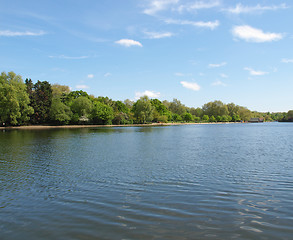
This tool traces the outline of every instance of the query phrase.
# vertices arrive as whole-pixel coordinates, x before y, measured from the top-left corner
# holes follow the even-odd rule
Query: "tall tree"
[[[142,97],[134,103],[132,110],[134,114],[135,120],[136,118],[137,123],[142,123],[151,122],[153,119],[153,114],[154,108],[151,103],[150,99],[146,96],[144,96]]]
[[[31,101],[31,105],[34,109],[34,113],[31,118],[32,123],[37,124],[49,123],[49,116],[52,100],[53,95],[52,94],[52,89],[50,83],[46,81],[37,81],[37,82],[33,87],[32,92],[31,89],[31,80],[27,80],[29,81],[26,81],[27,87],[27,91],[31,93],[30,97]]]
[[[0,121],[2,126],[6,124],[7,125],[18,125],[26,123],[30,119],[29,115],[33,113],[33,108],[29,106],[29,101],[30,103],[29,97],[26,91],[26,86],[23,81],[20,75],[16,75],[14,72],[10,72],[7,74],[3,71],[0,76]]]

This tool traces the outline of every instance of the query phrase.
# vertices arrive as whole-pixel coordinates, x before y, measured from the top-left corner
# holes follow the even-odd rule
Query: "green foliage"
[[[70,93],[70,87],[65,85],[54,84],[50,87],[52,88],[52,92],[53,98],[63,98]]]
[[[216,118],[212,115],[209,119],[209,122],[216,122]]]
[[[182,117],[178,114],[174,113],[176,114],[172,114],[172,121],[175,122],[181,122],[182,121]]]
[[[114,117],[114,113],[113,109],[109,106],[101,102],[95,102],[92,110],[91,117],[93,123],[100,124],[112,124],[112,120]]]
[[[34,113],[31,117],[31,122],[35,124],[41,124],[49,122],[49,114],[51,106],[53,94],[52,96],[52,89],[50,84],[46,81],[40,82],[42,81],[37,81],[37,83],[33,85],[31,80],[26,80],[27,91],[30,95],[29,96],[31,101],[30,104],[33,108],[34,109]]]
[[[142,97],[134,103],[132,110],[134,114],[135,119],[137,123],[143,123],[150,122],[153,120],[153,116],[154,108],[151,103],[151,102],[147,96],[143,96],[145,97]]]
[[[208,122],[209,120],[209,116],[207,115],[203,115],[202,119],[204,122]]]
[[[211,102],[204,104],[202,108],[204,115],[208,115],[209,117],[213,116],[217,116],[228,115],[228,109],[226,105],[220,101],[213,101],[215,102]]]
[[[72,112],[68,106],[67,107],[64,103],[63,104],[59,98],[53,98],[50,111],[50,120],[55,124],[59,124],[63,125],[64,124],[68,124],[72,116]]]
[[[204,116],[203,115],[203,110],[200,108],[190,108],[190,113],[195,116],[200,117]]]
[[[30,119],[29,115],[33,114],[33,109],[29,105],[29,97],[26,91],[26,86],[23,82],[21,76],[17,75],[13,72],[10,72],[7,74],[3,71],[0,76],[0,123],[8,125],[20,125],[26,123]]]
[[[93,104],[89,98],[85,96],[81,96],[75,99],[74,99],[71,105],[71,109],[74,114],[76,114],[77,114],[78,118],[85,117],[87,118],[91,112],[93,107]],[[74,119],[75,121],[77,120],[75,119]],[[76,119],[76,115],[75,116]]]
[[[172,102],[170,103],[168,108],[171,112],[176,114],[181,115],[186,112],[186,108],[185,105],[184,105],[178,100],[174,98]]]
[[[156,99],[152,99],[151,101],[150,99],[152,106],[153,106],[155,110],[153,116],[153,121],[156,122],[167,122],[169,118],[171,120],[172,113],[171,115],[171,113],[167,108],[160,100]]]
[[[182,116],[183,121],[187,122],[191,122],[193,119],[193,117],[191,113],[185,112]]]

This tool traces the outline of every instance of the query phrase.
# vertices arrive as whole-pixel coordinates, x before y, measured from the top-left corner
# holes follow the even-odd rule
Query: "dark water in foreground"
[[[285,124],[272,123],[266,124],[195,125],[189,126],[111,128],[107,129],[67,129],[34,131],[24,130],[0,132],[0,239],[186,239],[293,239],[293,124]]]

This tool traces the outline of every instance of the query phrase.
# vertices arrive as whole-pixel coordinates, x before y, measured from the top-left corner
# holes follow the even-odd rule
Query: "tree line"
[[[23,80],[21,76],[11,72],[6,73],[2,72],[0,78],[0,126],[36,125],[96,124],[113,124],[117,125],[128,124],[141,124],[159,122],[163,123],[172,122],[234,122],[247,121],[253,117],[264,118],[265,121],[293,121],[293,109],[286,113],[263,113],[251,111],[245,107],[237,105],[233,103],[225,104],[220,101],[209,102],[205,104],[200,108],[188,107],[181,103],[178,99],[160,101],[159,99],[150,99],[146,95],[135,101],[127,99],[123,101],[115,101],[107,97],[96,97],[84,91],[73,91],[67,86],[56,84],[51,85],[48,81],[38,81],[35,83],[30,79]]]

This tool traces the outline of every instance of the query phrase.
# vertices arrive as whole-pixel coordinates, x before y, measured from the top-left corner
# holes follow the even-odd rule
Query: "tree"
[[[33,108],[29,106],[29,101],[30,103],[29,97],[26,91],[26,86],[23,81],[20,75],[16,75],[14,72],[10,72],[7,74],[3,71],[0,76],[0,121],[2,124],[13,125],[18,125],[26,123],[30,119],[29,115],[33,114]]]
[[[286,117],[286,121],[288,121],[293,122],[293,110],[289,110]]]
[[[68,106],[67,107],[64,103],[63,104],[59,98],[53,98],[50,111],[50,121],[56,124],[65,124],[69,123],[70,120],[72,115],[72,112]]]
[[[217,117],[216,116],[228,115],[228,109],[226,105],[223,102],[219,101],[215,101],[213,102],[209,102],[203,105],[202,109],[204,114],[209,116],[209,117],[213,116]]]
[[[34,109],[34,113],[31,117],[31,122],[34,123],[40,124],[49,122],[49,114],[51,106],[53,94],[52,96],[52,89],[50,83],[46,81],[37,81],[37,83],[33,85],[33,89],[32,86],[32,82],[33,81],[30,80],[26,81],[27,89],[28,93],[30,93],[30,98],[31,102],[30,104],[33,108]]]
[[[151,103],[151,102],[147,96],[144,96],[142,97],[134,103],[132,110],[137,123],[142,123],[151,122],[153,119],[153,114],[154,108]]]
[[[155,109],[154,114],[154,118],[153,120],[157,122],[167,122],[169,118],[170,120],[171,118],[171,113],[167,108],[160,100],[156,99],[152,99],[150,100],[152,105]]]
[[[202,119],[204,122],[208,122],[209,120],[209,116],[207,115],[203,115]]]
[[[193,117],[191,113],[186,112],[182,115],[182,119],[186,122],[191,122],[193,119]]]
[[[66,96],[66,95],[70,93],[70,87],[65,85],[54,84],[51,86],[52,90],[52,94],[54,98],[59,97],[57,98],[62,98]]]
[[[168,108],[171,112],[176,114],[181,115],[185,112],[186,112],[186,108],[185,105],[184,105],[178,100],[174,98],[172,102],[170,104]]]
[[[210,122],[216,122],[216,118],[212,115],[209,119]]]
[[[91,116],[93,123],[102,124],[112,124],[112,122],[111,122],[114,117],[114,113],[113,108],[101,102],[95,102],[92,111]]]
[[[92,110],[93,106],[92,102],[88,98],[84,96],[81,96],[75,99],[74,99],[71,105],[71,109],[72,111],[75,115],[74,121],[76,121],[76,117],[78,117],[78,120],[83,117],[87,119]]]

